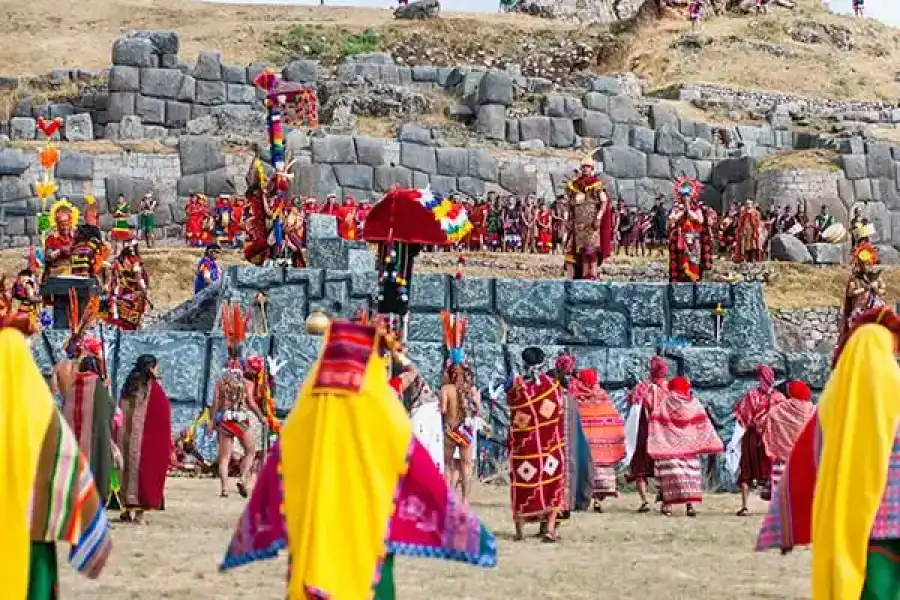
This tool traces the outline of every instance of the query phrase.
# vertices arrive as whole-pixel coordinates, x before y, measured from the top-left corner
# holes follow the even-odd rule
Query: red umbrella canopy
[[[440,222],[435,217],[434,213],[422,202],[423,190],[400,188],[389,192],[373,207],[366,220],[364,230],[364,240],[374,242],[384,242],[389,241],[428,245],[446,245],[448,240]]]

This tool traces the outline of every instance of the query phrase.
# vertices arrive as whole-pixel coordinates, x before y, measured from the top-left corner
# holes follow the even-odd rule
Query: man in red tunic
[[[734,263],[749,262],[757,262],[763,259],[762,252],[765,236],[763,232],[763,224],[762,217],[759,211],[751,200],[747,200],[740,212],[737,225],[735,248],[733,259]]]
[[[537,251],[542,254],[547,254],[551,252],[553,248],[553,234],[552,230],[553,224],[553,214],[547,203],[543,203],[537,211],[535,218],[535,224],[537,233],[536,244]]]
[[[612,250],[613,230],[613,214],[612,207],[602,181],[594,175],[594,162],[592,157],[586,157],[582,162],[580,175],[567,184],[567,193],[569,208],[569,228],[565,261],[568,279],[597,279],[597,266],[610,256]]]
[[[469,219],[472,224],[473,228],[468,237],[468,249],[471,251],[480,251],[483,249],[486,231],[488,207],[483,200],[477,200],[472,207],[469,215]]]
[[[516,530],[515,541],[524,539],[523,526],[526,521],[547,522],[542,541],[557,542],[557,520],[561,512],[569,509],[566,503],[565,431],[563,413],[564,399],[558,382],[542,371],[546,356],[539,348],[530,347],[523,350],[522,357],[526,375],[515,378],[508,393],[508,404],[510,412],[510,425],[508,435],[509,463],[511,486],[512,512]]]

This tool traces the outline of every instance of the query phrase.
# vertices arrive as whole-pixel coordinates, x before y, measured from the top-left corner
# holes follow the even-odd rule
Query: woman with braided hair
[[[900,492],[900,371],[896,360],[900,346],[900,317],[887,307],[864,312],[856,319],[849,333],[841,339],[835,354],[835,367],[821,397],[816,416],[809,420],[794,445],[757,541],[757,550],[779,548],[785,554],[797,546],[812,546],[812,596],[813,600],[840,599],[878,600],[895,598],[900,585]]]

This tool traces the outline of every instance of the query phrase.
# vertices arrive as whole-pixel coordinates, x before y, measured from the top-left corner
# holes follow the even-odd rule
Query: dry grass
[[[725,588],[734,600],[764,599],[792,600],[809,599],[809,552],[799,551],[782,558],[778,553],[753,553],[759,522],[766,505],[755,499],[750,506],[754,517],[741,519],[732,516],[739,502],[735,495],[707,496],[696,519],[686,519],[680,510],[669,520],[656,514],[636,515],[637,497],[629,495],[609,503],[606,514],[579,514],[562,529],[563,541],[551,547],[532,539],[519,543],[512,542],[507,488],[478,487],[473,498],[473,507],[498,537],[499,566],[490,571],[443,561],[399,558],[395,572],[399,598],[459,598],[465,600],[494,600],[498,598],[589,600],[620,598],[633,593],[661,600],[709,598]],[[100,598],[143,600],[202,598],[275,600],[284,597],[285,558],[253,564],[220,576],[216,571],[244,503],[234,493],[229,499],[217,499],[218,486],[214,480],[169,479],[165,512],[150,515],[149,524],[141,528],[113,525],[114,550],[110,562],[98,582],[91,582],[74,574],[66,565],[62,567],[61,593],[72,600]]]
[[[272,58],[273,43],[293,26],[300,25],[327,38],[334,33],[351,34],[370,29],[379,33],[382,47],[427,40],[427,47],[452,57],[470,57],[468,62],[481,62],[478,42],[498,56],[518,53],[522,34],[527,31],[539,47],[563,39],[604,45],[603,29],[582,27],[514,14],[449,14],[430,22],[395,21],[390,10],[376,9],[217,4],[192,0],[95,0],[62,17],[53,0],[34,0],[28,3],[0,0],[0,16],[7,25],[0,49],[2,72],[7,75],[44,73],[55,67],[98,69],[109,67],[111,43],[130,29],[176,29],[181,35],[181,59],[192,62],[200,50],[220,49],[226,61],[240,64]],[[650,88],[693,82],[707,82],[752,89],[777,90],[814,96],[892,100],[900,95],[900,83],[893,78],[900,58],[900,37],[896,29],[872,21],[833,15],[821,10],[819,0],[801,0],[797,11],[774,10],[767,16],[710,18],[703,23],[700,34],[712,42],[698,52],[673,45],[689,28],[683,10],[671,11],[661,20],[646,20],[635,32],[622,34],[618,51],[606,53],[598,71],[634,70],[646,78]],[[852,50],[841,50],[829,42],[809,44],[794,41],[790,33],[803,21],[848,27],[856,44]],[[788,56],[772,56],[772,48]]]
[[[799,169],[834,171],[839,171],[839,156],[836,151],[824,149],[813,149],[809,150],[792,150],[779,152],[773,155],[757,160],[757,170],[762,171],[769,171]]]
[[[768,263],[772,276],[764,289],[766,302],[770,309],[789,309],[838,306],[842,304],[847,280],[850,274],[849,267],[817,266],[788,263]],[[142,251],[151,276],[151,298],[157,311],[169,310],[193,296],[194,271],[202,250],[183,247],[160,248]],[[466,276],[514,279],[560,279],[563,267],[561,256],[515,254],[467,253]],[[416,263],[416,272],[454,274],[456,270],[456,254],[441,253],[436,255],[423,254]],[[24,266],[24,249],[0,250],[0,273],[14,274]],[[884,271],[888,304],[900,303],[900,267],[887,267]],[[604,263],[615,272],[627,273],[629,268],[649,263],[651,259],[630,257],[619,255]],[[224,251],[219,261],[223,267],[246,264],[238,251]],[[728,271],[727,265],[723,263],[716,271]],[[609,279],[621,281],[622,276],[612,275]],[[651,261],[658,263],[663,259],[655,258]]]
[[[900,83],[894,79],[895,66],[900,58],[900,38],[896,29],[873,21],[830,14],[823,10],[818,0],[802,0],[797,11],[787,11],[775,7],[769,15],[749,17],[730,16],[709,18],[702,23],[698,36],[710,38],[711,43],[699,51],[672,45],[691,29],[682,11],[670,12],[670,18],[648,23],[635,35],[630,51],[620,68],[634,71],[647,78],[652,88],[680,83],[703,82],[756,90],[774,90],[819,97],[866,99],[893,102],[900,93]],[[791,31],[804,21],[848,27],[855,43],[853,50],[842,50],[829,43],[809,44],[793,41]],[[772,50],[788,54],[784,56],[773,55]]]

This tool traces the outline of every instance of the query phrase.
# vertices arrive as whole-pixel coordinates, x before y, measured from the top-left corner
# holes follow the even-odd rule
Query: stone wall
[[[733,403],[753,384],[755,366],[763,362],[773,367],[780,377],[802,378],[819,391],[828,377],[828,354],[778,350],[760,284],[624,284],[589,282],[501,280],[472,278],[459,281],[445,275],[418,275],[411,285],[410,356],[430,383],[437,384],[446,355],[437,314],[444,309],[461,310],[469,319],[466,353],[475,370],[478,386],[484,388],[519,371],[522,348],[534,343],[552,355],[564,347],[574,354],[580,367],[593,367],[615,400],[621,404],[628,386],[647,376],[649,358],[659,351],[669,360],[672,370],[692,378],[698,396],[710,409],[725,440],[731,435]],[[160,361],[162,381],[173,402],[176,429],[186,426],[210,398],[212,387],[225,359],[225,344],[214,323],[218,308],[213,304],[227,298],[246,302],[260,289],[270,296],[270,336],[249,337],[245,352],[269,355],[286,364],[277,377],[277,406],[283,410],[291,408],[301,381],[316,358],[322,340],[305,333],[305,318],[316,306],[335,314],[348,315],[371,302],[376,274],[312,269],[233,267],[228,270],[220,288],[206,293],[195,304],[192,318],[182,309],[171,319],[163,318],[156,329],[133,332],[104,331],[114,389],[117,394],[138,354],[153,353]],[[34,342],[34,353],[42,371],[48,374],[55,359],[61,358],[65,332],[50,330]],[[491,405],[498,423],[506,422],[503,399]],[[718,303],[725,309],[721,331],[716,331],[713,310]]]
[[[776,343],[778,347],[785,351],[829,353],[833,351],[838,339],[841,315],[841,309],[836,307],[827,307],[823,308],[795,309],[774,309],[770,311],[773,321]]]
[[[848,121],[868,123],[896,124],[900,123],[900,108],[893,104],[881,102],[849,101],[814,98],[777,92],[735,89],[711,84],[689,84],[679,88],[679,99],[693,104],[705,110],[711,108],[743,111],[754,117],[763,119],[779,106],[787,107],[792,117],[798,119],[815,118],[839,121]]]
[[[185,219],[183,198],[190,192],[204,192],[212,196],[232,190],[228,182],[233,182],[238,192],[245,190],[244,176],[250,163],[249,155],[226,155],[219,141],[207,137],[191,136],[178,141],[178,153],[136,153],[91,154],[63,149],[55,173],[60,195],[69,198],[83,210],[85,194],[97,197],[102,229],[109,229],[112,225],[111,213],[119,193],[125,194],[135,211],[144,192],[153,191],[159,202],[156,211],[159,238],[180,237]],[[0,150],[0,211],[4,212],[6,227],[0,228],[0,247],[25,247],[36,238],[34,217],[40,208],[39,201],[33,197],[33,185],[41,175],[36,153],[18,149]]]

